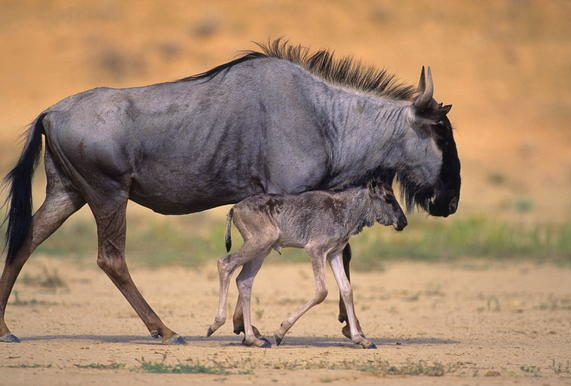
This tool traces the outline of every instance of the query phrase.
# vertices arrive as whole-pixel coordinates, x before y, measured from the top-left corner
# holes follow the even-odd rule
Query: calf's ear
[[[367,186],[368,192],[371,197],[373,197],[376,195],[378,195],[378,187],[377,182],[373,179],[372,179],[367,182]]]

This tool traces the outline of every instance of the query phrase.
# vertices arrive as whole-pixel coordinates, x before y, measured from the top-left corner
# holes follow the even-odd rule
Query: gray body
[[[163,324],[139,292],[131,278],[124,258],[127,202],[132,200],[162,214],[186,214],[238,201],[257,193],[293,194],[316,189],[329,189],[363,182],[369,175],[385,169],[391,169],[414,200],[422,192],[421,207],[438,216],[455,212],[459,194],[459,163],[452,138],[454,162],[447,161],[447,152],[434,133],[441,121],[433,117],[438,108],[433,106],[431,82],[421,84],[418,97],[396,100],[328,82],[292,61],[256,52],[222,65],[202,75],[179,81],[127,89],[98,88],[69,97],[42,112],[31,126],[24,149],[17,164],[6,178],[10,185],[7,236],[8,253],[0,284],[0,341],[18,341],[4,322],[6,305],[17,276],[34,249],[48,237],[71,215],[87,203],[95,218],[98,236],[98,264],[123,294],[148,328],[152,336],[161,337],[164,343],[180,343],[183,339]],[[41,149],[43,135],[46,143],[45,162],[47,184],[45,201],[32,217],[31,180]],[[443,176],[458,175],[451,190]],[[444,172],[451,165],[458,170],[454,173]]]
[[[241,310],[245,344],[260,347],[269,347],[270,343],[259,335],[258,331],[251,324],[250,298],[253,281],[264,259],[272,248],[278,250],[282,247],[304,248],[311,258],[314,273],[316,292],[312,299],[283,322],[275,335],[276,341],[279,345],[286,333],[300,317],[312,307],[324,300],[327,294],[324,268],[326,260],[330,263],[337,281],[346,311],[349,330],[344,333],[354,342],[365,348],[374,348],[374,344],[364,336],[354,310],[351,286],[344,270],[342,254],[351,236],[357,234],[366,226],[371,226],[377,222],[383,225],[392,225],[398,230],[402,230],[408,224],[405,215],[394,197],[391,187],[387,185],[378,186],[374,180],[365,188],[355,188],[336,193],[323,191],[306,192],[299,195],[258,195],[248,198],[234,206],[229,212],[226,234],[226,247],[230,249],[230,225],[232,220],[245,241],[239,250],[220,259],[218,265],[220,285],[218,311],[214,321],[209,328],[207,335],[211,335],[226,321],[226,305],[230,277],[236,268],[244,266],[237,279],[239,294],[238,306]]]
[[[384,225],[392,225],[400,232],[407,224],[406,217],[395,198],[390,187],[385,186],[380,188],[354,188],[339,192],[321,191],[312,191],[294,195],[256,195],[248,198],[235,205],[229,213],[226,237],[228,251],[230,247],[230,223],[235,216],[234,223],[244,238],[258,237],[256,232],[272,232],[278,236],[271,248],[278,250],[286,247],[303,248],[310,242],[330,243],[336,246],[347,244],[351,236],[358,234],[365,227],[369,227],[377,223]]]
[[[430,137],[407,129],[411,106],[410,102],[386,100],[332,86],[296,65],[282,59],[266,58],[240,64],[231,70],[208,81],[175,82],[130,89],[97,89],[74,95],[51,107],[43,121],[48,145],[57,159],[86,192],[98,188],[102,178],[115,180],[118,185],[128,185],[130,199],[163,214],[191,213],[238,201],[255,193],[298,193],[313,189],[330,189],[346,184],[379,167],[392,168],[415,166],[413,178],[426,185],[436,180],[443,159]],[[433,154],[421,162],[416,158],[427,153]],[[280,84],[279,88],[267,87],[271,84]]]

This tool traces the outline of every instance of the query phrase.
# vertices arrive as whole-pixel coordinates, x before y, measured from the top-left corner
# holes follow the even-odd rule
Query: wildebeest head
[[[417,204],[431,215],[445,217],[456,212],[459,203],[461,179],[460,174],[460,163],[450,121],[446,116],[452,106],[439,104],[433,97],[434,87],[430,67],[428,67],[428,77],[425,73],[423,66],[418,87],[419,94],[415,98],[411,106],[411,117],[416,135],[423,137],[430,136],[437,150],[441,154],[440,158],[441,162],[436,178],[428,182],[415,178],[411,178],[411,173],[401,172],[396,174],[401,184],[401,190],[409,211]],[[422,149],[411,149],[422,156]],[[424,151],[425,155],[431,153]]]
[[[407,219],[395,197],[391,185],[384,183],[380,183],[375,180],[371,180],[368,184],[369,194],[372,200],[373,205],[373,209],[375,213],[375,220],[382,225],[392,225],[398,231],[403,230],[407,225]]]

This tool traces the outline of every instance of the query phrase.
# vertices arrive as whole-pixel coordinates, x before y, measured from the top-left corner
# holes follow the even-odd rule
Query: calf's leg
[[[328,258],[341,294],[347,313],[347,317],[351,339],[354,343],[359,344],[364,348],[377,348],[374,344],[365,337],[357,326],[357,319],[355,314],[353,302],[352,287],[345,273],[342,257],[341,253],[332,253]]]
[[[239,292],[239,303],[241,304],[244,324],[244,332],[245,336],[243,342],[244,345],[265,348],[271,347],[270,341],[263,337],[260,339],[256,334],[251,323],[251,292],[254,279],[262,264],[267,253],[264,254],[258,254],[255,258],[244,265],[236,280]]]
[[[233,332],[237,335],[245,332],[244,327],[244,321],[243,317],[242,306],[238,297],[233,315]],[[262,336],[258,329],[252,324],[252,328],[256,337],[259,338]]]
[[[305,248],[309,255],[310,253],[315,283],[315,293],[311,300],[309,301],[281,323],[280,328],[276,331],[274,336],[277,345],[280,345],[285,335],[298,319],[310,309],[314,306],[324,301],[328,293],[325,280],[325,271],[324,269],[326,254],[316,248]]]
[[[349,339],[351,339],[350,329],[347,317],[347,313],[344,302],[340,291],[339,296],[339,314],[338,319],[340,323],[346,322],[346,325],[342,329],[342,334]],[[347,243],[343,250],[343,265],[345,273],[350,283],[350,263],[352,256],[352,251],[349,243]],[[356,321],[357,328],[364,337],[358,318]]]
[[[248,239],[240,249],[236,252],[219,259],[217,264],[219,275],[219,299],[217,313],[213,323],[208,327],[207,336],[210,336],[226,322],[226,312],[228,291],[231,276],[235,269],[246,264],[251,260],[262,254],[262,261],[265,256],[262,251],[267,249],[265,246],[261,247],[254,242]],[[241,304],[239,299],[236,307],[242,309]],[[260,335],[256,328],[257,336]],[[244,324],[242,320],[242,332]]]

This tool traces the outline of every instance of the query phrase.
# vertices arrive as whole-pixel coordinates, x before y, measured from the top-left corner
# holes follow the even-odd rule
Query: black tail
[[[231,208],[227,216],[226,230],[225,235],[225,245],[228,253],[231,249],[232,242],[231,241],[231,228],[233,217],[233,208]]]
[[[32,222],[32,178],[41,153],[43,128],[42,121],[47,113],[42,113],[28,129],[26,143],[18,161],[16,165],[8,174],[3,181],[7,184],[11,184],[9,194],[5,203],[10,205],[4,222],[8,221],[5,244],[8,248],[6,262],[11,263],[27,238]]]

